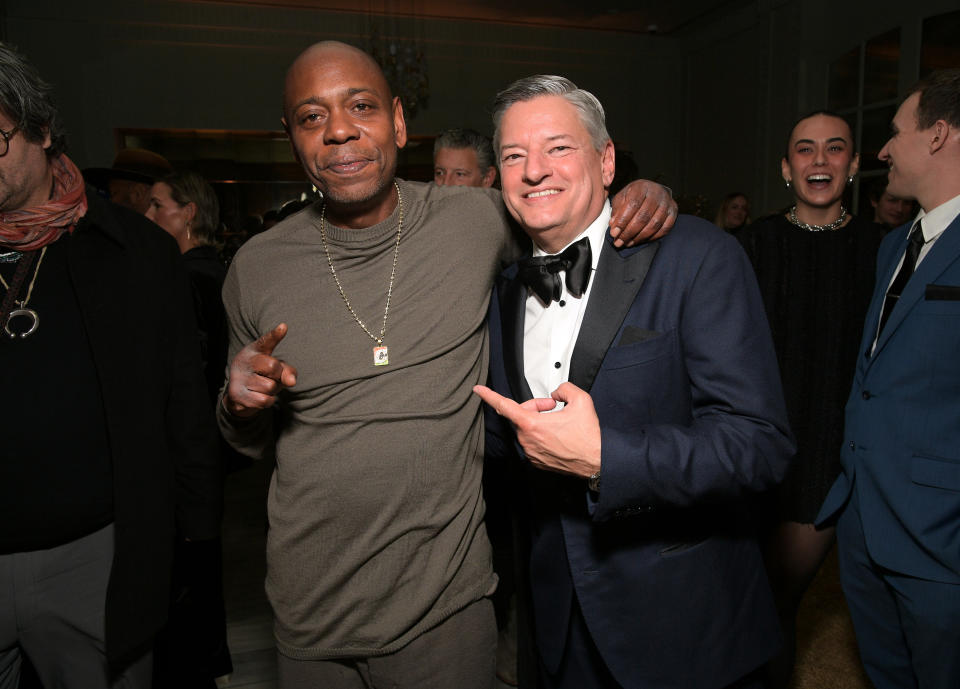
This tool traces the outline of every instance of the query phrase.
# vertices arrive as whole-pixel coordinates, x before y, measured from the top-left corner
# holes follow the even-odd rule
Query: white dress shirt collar
[[[960,195],[958,195],[931,210],[930,212],[920,211],[915,219],[914,224],[918,221],[923,220],[922,227],[925,242],[928,243],[939,236],[960,214]]]

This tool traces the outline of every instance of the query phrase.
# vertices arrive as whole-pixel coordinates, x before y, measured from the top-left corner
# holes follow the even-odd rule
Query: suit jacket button
[[[865,401],[870,399],[872,395],[871,394],[868,390],[864,390],[862,393],[862,397]]]
[[[856,448],[855,442],[854,441],[850,441],[849,444],[849,449],[853,452]]]

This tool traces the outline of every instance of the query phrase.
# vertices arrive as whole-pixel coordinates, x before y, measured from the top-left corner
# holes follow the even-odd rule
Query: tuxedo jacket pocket
[[[672,329],[666,333],[641,329],[631,326],[627,326],[622,331],[614,346],[608,349],[601,368],[610,369],[623,368],[640,364],[659,358],[671,352],[674,340]]]
[[[930,301],[960,301],[960,286],[947,285],[927,284],[925,291],[925,300]]]
[[[641,342],[659,337],[662,333],[656,331],[643,329],[638,327],[628,325],[624,327],[620,337],[616,344],[617,348],[632,344],[637,342]]]
[[[915,455],[912,459],[910,476],[913,483],[920,485],[955,491],[960,491],[960,463],[949,459]]]

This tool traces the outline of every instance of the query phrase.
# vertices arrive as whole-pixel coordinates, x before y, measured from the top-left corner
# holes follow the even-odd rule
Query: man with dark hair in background
[[[152,640],[167,616],[174,539],[206,540],[218,534],[222,497],[215,428],[206,395],[189,288],[174,241],[145,217],[111,204],[85,189],[81,173],[65,154],[65,136],[47,84],[19,53],[0,43],[0,277],[4,291],[0,311],[0,373],[5,393],[0,399],[5,441],[0,446],[0,500],[8,517],[0,521],[0,689],[17,687],[24,653],[29,657],[46,687],[147,689],[150,685]]]
[[[489,139],[472,129],[451,129],[444,131],[434,142],[434,182],[439,185],[486,187],[492,186],[496,179],[496,170],[492,147]]]
[[[960,686],[960,507],[960,261],[960,68],[936,71],[913,87],[892,120],[892,135],[878,155],[889,167],[888,193],[901,198],[915,198],[922,209],[913,221],[888,234],[880,245],[874,294],[867,312],[851,391],[847,402],[840,474],[820,510],[818,525],[836,522],[841,580],[867,674],[879,689],[953,689]]]
[[[888,191],[888,176],[884,176],[876,179],[871,184],[868,196],[874,212],[873,222],[880,224],[891,230],[908,221],[914,209],[914,201],[894,196]]]

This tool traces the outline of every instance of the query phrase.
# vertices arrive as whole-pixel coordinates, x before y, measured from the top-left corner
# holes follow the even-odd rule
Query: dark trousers
[[[590,634],[575,595],[572,601],[569,627],[563,657],[557,672],[553,674],[549,673],[541,661],[540,666],[539,689],[623,689],[607,668]],[[764,689],[760,668],[730,685],[718,689]],[[644,653],[645,649],[637,648],[637,654]],[[624,634],[629,634],[629,630],[624,630]]]
[[[157,636],[155,647],[154,680],[153,689],[216,689],[215,678],[229,673],[233,670],[226,637],[226,618],[223,593],[222,541],[218,538],[204,541],[179,541],[176,546],[172,581],[170,614],[168,623]]]
[[[865,670],[877,689],[955,689],[960,686],[960,585],[930,581],[902,575],[885,569],[874,562],[867,551],[855,487],[853,494],[838,523],[838,555],[842,588],[848,604]]]

